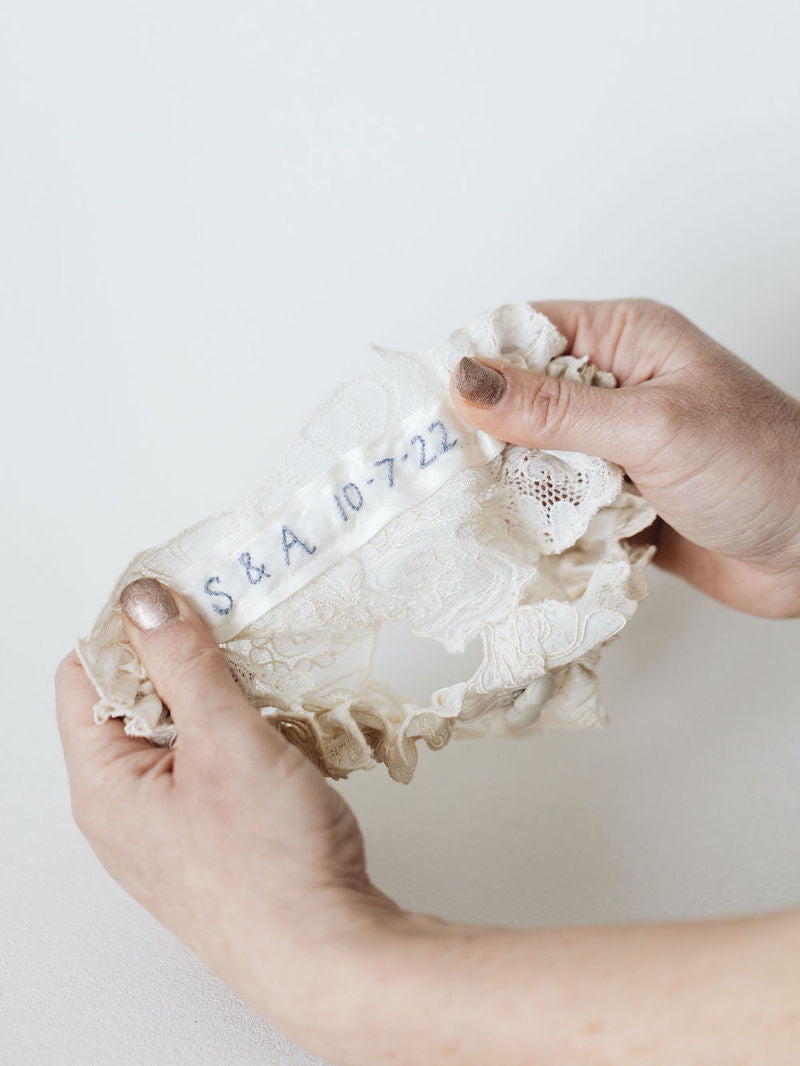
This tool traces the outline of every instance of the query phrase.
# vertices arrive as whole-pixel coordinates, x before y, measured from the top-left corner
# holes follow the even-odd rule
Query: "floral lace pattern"
[[[246,698],[329,777],[339,778],[382,761],[395,781],[410,782],[416,765],[418,740],[437,750],[454,737],[527,734],[551,724],[574,729],[600,725],[606,719],[598,698],[595,670],[602,646],[618,635],[646,595],[644,571],[654,549],[633,547],[626,539],[651,523],[655,515],[616,465],[581,453],[504,446],[494,459],[456,472],[432,494],[388,520],[375,535],[219,645]],[[78,641],[77,651],[98,692],[95,720],[123,717],[126,731],[166,745],[175,739],[174,725],[124,635],[118,601],[120,590],[135,577],[152,576],[169,583],[212,547],[294,494],[347,450],[364,446],[446,390],[451,370],[463,355],[496,358],[595,387],[615,387],[614,378],[581,358],[565,355],[566,342],[551,323],[527,304],[515,304],[487,313],[422,356],[376,348],[381,363],[374,373],[345,383],[309,419],[272,476],[243,508],[199,522],[167,543],[137,556],[119,579],[89,636]],[[433,692],[427,706],[419,706],[370,676],[379,627],[390,619],[456,653],[480,637],[483,661],[471,677]]]

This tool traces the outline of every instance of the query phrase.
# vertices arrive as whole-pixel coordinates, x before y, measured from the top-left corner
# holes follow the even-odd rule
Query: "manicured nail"
[[[168,589],[154,578],[141,578],[129,583],[123,590],[120,596],[120,603],[129,620],[138,628],[146,631],[158,629],[178,616],[178,609]]]
[[[455,373],[454,384],[460,395],[471,404],[481,407],[489,407],[495,405],[502,397],[506,389],[507,382],[503,375],[492,368],[471,357],[463,357],[457,365]]]

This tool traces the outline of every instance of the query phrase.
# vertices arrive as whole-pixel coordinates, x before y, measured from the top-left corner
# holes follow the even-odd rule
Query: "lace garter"
[[[644,571],[654,549],[631,546],[626,539],[651,523],[655,515],[617,465],[581,453],[524,448],[499,441],[462,420],[448,396],[449,375],[462,356],[491,357],[596,387],[615,387],[613,376],[570,354],[558,329],[528,304],[510,304],[483,315],[422,356],[373,346],[381,360],[374,372],[344,383],[313,413],[270,478],[243,507],[199,521],[169,541],[136,556],[118,580],[89,635],[77,642],[77,652],[100,697],[94,712],[97,723],[123,717],[126,732],[171,745],[176,729],[124,634],[117,597],[134,577],[155,577],[185,596],[209,625],[247,699],[332,779],[384,762],[393,779],[407,784],[415,773],[418,739],[437,750],[454,737],[528,734],[550,724],[577,730],[605,723],[594,674],[602,646],[619,634],[646,595]],[[379,628],[390,619],[458,654],[479,637],[483,660],[470,678],[434,691],[424,707],[370,676]]]

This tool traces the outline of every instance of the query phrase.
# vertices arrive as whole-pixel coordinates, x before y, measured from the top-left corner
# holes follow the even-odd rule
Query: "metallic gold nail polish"
[[[156,630],[177,617],[179,613],[176,605],[168,589],[157,580],[150,578],[142,578],[129,583],[123,590],[120,596],[120,603],[129,620],[140,630]]]
[[[499,402],[506,390],[507,382],[501,373],[471,357],[462,357],[456,368],[454,382],[455,387],[461,396],[471,404],[481,407],[490,407]]]

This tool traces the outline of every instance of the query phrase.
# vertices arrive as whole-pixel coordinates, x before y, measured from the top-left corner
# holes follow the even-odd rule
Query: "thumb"
[[[142,578],[127,584],[120,596],[126,634],[162,701],[166,704],[181,735],[216,732],[239,713],[255,715],[254,710],[244,697],[210,631],[184,599],[153,578]]]
[[[641,406],[633,388],[608,389],[548,376],[498,360],[463,357],[454,369],[450,381],[451,394],[458,411],[478,428],[501,440],[525,446],[589,453],[625,465],[637,439],[641,439]]]

